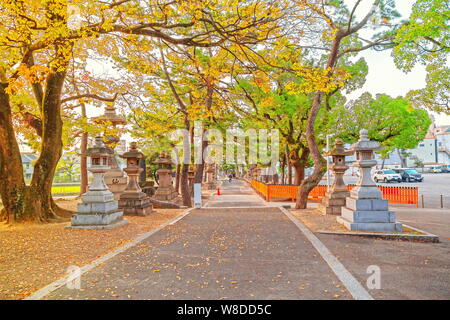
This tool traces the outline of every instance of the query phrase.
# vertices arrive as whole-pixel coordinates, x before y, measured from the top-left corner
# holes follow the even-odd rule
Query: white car
[[[376,170],[373,177],[374,181],[378,183],[379,182],[384,182],[384,183],[396,181],[397,182],[402,182],[402,179],[401,175],[397,173],[393,170],[387,169],[383,169],[385,170]]]
[[[433,167],[429,167],[429,172],[434,173],[442,173],[442,167],[440,166],[431,166]]]

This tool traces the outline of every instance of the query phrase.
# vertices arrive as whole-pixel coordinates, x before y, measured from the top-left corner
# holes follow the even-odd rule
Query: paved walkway
[[[242,181],[224,182],[221,187],[222,196],[212,195],[205,208],[193,211],[178,222],[154,234],[139,244],[118,255],[100,266],[83,275],[81,281],[81,290],[73,290],[63,287],[48,295],[46,299],[249,299],[351,299],[352,297],[309,241],[293,222],[277,208],[265,207],[265,203]]]

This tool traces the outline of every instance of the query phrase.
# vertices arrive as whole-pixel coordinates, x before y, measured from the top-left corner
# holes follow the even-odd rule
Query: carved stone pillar
[[[341,215],[341,207],[345,206],[346,199],[350,194],[344,182],[343,177],[345,172],[348,168],[345,163],[345,157],[353,154],[354,152],[350,150],[348,151],[344,149],[342,139],[336,139],[334,147],[327,153],[324,154],[327,156],[332,156],[333,162],[330,168],[333,172],[335,177],[333,184],[326,194],[319,206],[319,210],[325,214],[334,215]]]
[[[119,204],[119,208],[123,210],[125,215],[131,215],[146,216],[151,213],[154,212],[152,203],[150,198],[144,193],[139,185],[139,175],[144,170],[140,166],[140,162],[146,160],[143,154],[137,150],[136,142],[131,143],[131,150],[123,154],[121,157],[127,160],[127,167],[123,170],[128,174],[129,180],[128,184],[124,192],[120,195]]]

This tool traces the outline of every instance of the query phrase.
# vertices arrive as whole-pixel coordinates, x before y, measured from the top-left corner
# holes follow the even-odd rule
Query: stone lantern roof
[[[361,131],[360,129],[360,138],[356,143],[352,144],[350,151],[374,151],[379,150],[384,148],[377,142],[369,140],[368,136],[368,132],[366,129],[362,129]]]
[[[104,145],[102,137],[96,137],[95,139],[95,143],[93,147],[87,149],[87,156],[91,156],[90,157],[94,156],[107,157],[111,157],[112,155],[112,151]]]
[[[123,153],[120,157],[125,159],[130,158],[135,158],[139,159],[144,158],[144,154],[137,149],[137,145],[136,142],[132,142],[130,145],[131,149],[130,151]]]
[[[326,156],[349,156],[354,154],[354,151],[352,150],[345,150],[343,141],[339,138],[338,137],[335,141],[333,148],[324,154]]]
[[[104,122],[108,121],[112,123],[114,126],[117,125],[124,125],[127,123],[124,117],[116,114],[116,110],[114,106],[106,106],[105,109],[104,115],[94,118],[95,123],[96,122]]]
[[[173,163],[172,161],[166,152],[161,152],[159,158],[153,162],[154,164],[163,165],[172,165]]]

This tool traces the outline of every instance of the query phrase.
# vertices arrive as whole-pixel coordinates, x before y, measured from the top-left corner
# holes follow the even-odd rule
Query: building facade
[[[414,149],[406,150],[411,154],[407,161],[408,167],[415,167],[418,161],[425,165],[450,165],[450,125],[444,126],[435,126],[434,123],[430,127],[430,129],[425,139],[419,143],[419,145]]]

